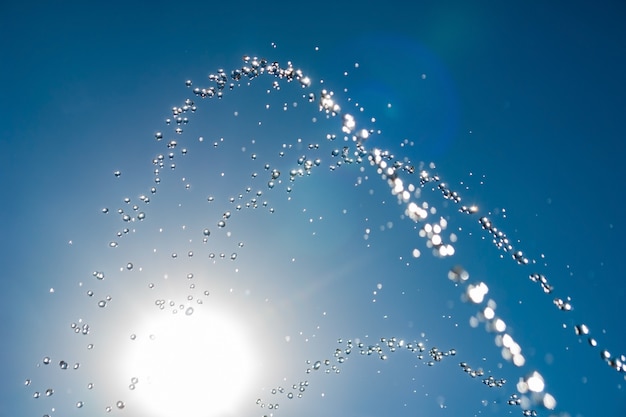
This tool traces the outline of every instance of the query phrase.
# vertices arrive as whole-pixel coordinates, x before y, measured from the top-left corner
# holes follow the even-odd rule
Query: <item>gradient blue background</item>
[[[379,120],[386,138],[372,142],[418,161],[434,161],[441,176],[475,202],[484,213],[506,208],[507,217],[495,216],[496,223],[532,257],[547,256],[544,271],[559,290],[573,298],[574,318],[562,315],[519,268],[478,237],[482,232],[475,222],[462,218],[464,231],[474,227],[473,236],[463,237],[458,261],[487,282],[535,366],[543,373],[562,410],[573,416],[623,416],[626,412],[623,377],[600,361],[599,353],[574,337],[571,325],[585,321],[601,344],[615,354],[625,353],[623,261],[626,95],[626,8],[622,2],[544,4],[540,2],[444,2],[362,2],[280,3],[279,2],[112,4],[107,5],[22,3],[0,5],[1,59],[0,122],[2,206],[1,349],[5,362],[0,393],[0,416],[41,415],[47,410],[23,384],[24,379],[38,376],[36,365],[45,354],[57,357],[75,349],[62,337],[84,297],[75,284],[86,280],[115,227],[100,216],[100,209],[127,194],[144,192],[152,179],[153,133],[164,128],[163,118],[189,94],[183,83],[188,78],[201,83],[209,72],[237,67],[244,53],[293,62],[316,80],[322,78],[341,96],[343,85]],[[444,277],[449,264],[433,261],[423,247],[421,274],[433,278],[420,281],[399,262],[374,262],[408,255],[418,243],[382,181],[372,179],[375,198],[353,186],[356,171],[331,175],[320,169],[318,177],[302,179],[280,221],[249,220],[258,226],[258,236],[248,230],[246,248],[257,248],[275,240],[295,252],[284,256],[282,277],[267,280],[284,291],[273,314],[290,317],[276,333],[316,327],[324,310],[334,317],[316,343],[277,348],[285,358],[283,366],[302,378],[303,359],[332,355],[336,338],[395,336],[416,339],[423,330],[434,343],[469,351],[469,357],[498,356],[488,335],[478,329],[455,330],[440,316],[450,314],[465,327],[473,307],[460,305],[459,294]],[[479,400],[498,396],[460,371],[456,359],[441,364],[435,372],[420,366],[416,372],[397,354],[384,364],[353,357],[337,378],[319,379],[316,389],[327,392],[323,402],[315,393],[275,415],[497,415]],[[305,258],[312,250],[316,254],[303,269],[323,268],[317,275],[331,275],[344,262],[346,273],[317,289],[311,280],[288,281],[289,257]],[[302,209],[328,217],[329,230],[316,229],[337,251],[301,244],[297,232],[310,234]],[[364,216],[376,225],[394,221],[394,236],[382,233],[363,243]],[[276,138],[273,149],[298,133],[320,143],[315,133],[291,125],[289,138]],[[271,275],[273,265],[254,258],[250,249],[248,270],[258,268]],[[247,108],[234,97],[215,112]],[[372,306],[371,293],[378,282],[384,283],[380,303]],[[282,382],[282,371],[263,380],[268,387]],[[346,206],[357,213],[348,221],[336,216]],[[498,414],[522,415],[520,409],[503,405]],[[408,151],[398,145],[404,137],[417,144]],[[122,169],[124,182],[115,181],[111,172]],[[438,409],[436,397],[445,397],[448,408]],[[351,263],[358,255],[375,261]],[[545,364],[546,352],[554,358],[554,365]],[[535,308],[517,310],[520,301]],[[406,302],[399,296],[403,291],[413,297]],[[341,224],[343,241],[334,235]],[[394,322],[380,318],[390,311]]]

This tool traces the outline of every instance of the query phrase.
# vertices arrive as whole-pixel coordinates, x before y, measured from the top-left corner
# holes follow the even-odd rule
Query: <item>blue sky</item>
[[[623,377],[599,357],[604,348],[614,357],[626,352],[623,324],[625,288],[622,281],[624,144],[626,8],[617,1],[596,9],[579,1],[564,7],[519,2],[506,5],[422,2],[407,7],[400,2],[318,3],[309,5],[240,3],[232,7],[194,2],[183,4],[51,5],[32,3],[1,5],[2,75],[0,140],[5,151],[0,176],[6,203],[2,207],[2,301],[6,313],[0,326],[6,363],[0,400],[0,415],[101,415],[111,405],[115,414],[146,415],[152,406],[176,407],[153,396],[159,386],[150,361],[171,363],[176,384],[163,377],[172,397],[181,401],[176,412],[192,415],[312,415],[379,416],[393,414],[430,415],[522,415],[522,407],[506,405],[519,380],[539,371],[558,404],[553,412],[529,402],[539,415],[622,416],[626,410]],[[480,214],[466,216],[428,184],[416,202],[436,208],[425,223],[447,220],[443,238],[456,234],[454,257],[435,258],[418,232],[423,225],[402,217],[405,209],[368,161],[328,169],[338,161],[331,151],[355,144],[343,140],[341,116],[327,119],[317,104],[322,89],[332,90],[344,113],[354,114],[357,126],[374,129],[365,146],[390,150],[399,161],[425,168],[463,196],[462,204],[477,204]],[[192,87],[209,86],[207,74],[241,67],[244,53],[296,66],[313,80],[309,90],[281,80],[277,90],[270,75],[242,83],[219,100],[194,97]],[[520,344],[527,364],[519,368],[503,358],[492,333],[468,324],[485,306],[461,301],[465,290],[446,279],[449,269],[459,264],[470,272],[469,283],[485,282],[509,333]],[[422,359],[402,348],[384,360],[354,352],[342,364],[332,354],[351,340],[374,346],[381,337],[423,342],[427,348]],[[519,265],[496,247],[477,221],[484,214],[534,263]],[[164,121],[189,97],[199,106],[179,136]],[[183,333],[167,333],[169,320],[184,320],[183,311],[192,305],[196,308],[182,328],[195,320],[207,320]],[[302,156],[322,162],[291,183],[288,174]],[[217,387],[232,385],[238,394],[221,408],[214,404]],[[548,296],[527,276],[543,273],[556,288]],[[429,367],[428,348],[458,352]],[[593,348],[572,329],[584,322],[599,345]],[[551,300],[570,296],[574,311],[560,312]],[[216,362],[196,360],[192,345],[215,354]],[[508,380],[503,387],[489,388],[480,381],[490,375]],[[135,216],[143,210],[147,219],[124,223],[116,209]],[[463,361],[486,374],[472,379],[458,364]],[[306,381],[303,398],[288,399],[288,392]],[[152,159],[163,153],[165,166],[155,175]],[[89,335],[74,334],[71,324],[91,326]],[[59,370],[60,360],[81,364],[78,370]],[[183,338],[193,333],[178,349],[160,341]],[[272,168],[282,172],[272,189],[267,186]],[[317,360],[326,360],[320,371],[305,372]],[[419,178],[404,172],[403,181],[419,185]],[[217,226],[227,210],[232,213],[223,229]],[[200,406],[184,396],[207,397]],[[92,271],[105,271],[105,280],[94,279]],[[129,390],[129,381],[138,376],[137,389]],[[167,149],[168,140],[178,140],[177,148]],[[204,244],[203,228],[212,230]],[[96,305],[111,296],[105,309]],[[162,311],[154,302],[167,300]]]

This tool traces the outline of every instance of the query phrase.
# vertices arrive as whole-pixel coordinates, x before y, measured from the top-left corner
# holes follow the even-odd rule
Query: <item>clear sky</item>
[[[0,396],[0,416],[172,415],[201,416],[390,416],[524,416],[625,416],[624,377],[616,368],[626,351],[623,265],[626,85],[626,5],[608,1],[601,8],[574,1],[565,7],[525,1],[495,5],[488,2],[318,2],[309,4],[246,2],[223,4],[190,1],[95,5],[72,2],[60,6],[28,1],[0,6],[1,57],[0,124],[2,206],[1,350],[5,359]],[[261,76],[232,79],[232,70],[256,66],[243,55],[268,59]],[[227,78],[222,98],[203,98],[193,90],[216,87],[221,68]],[[468,279],[455,282],[450,270],[469,273]],[[267,74],[276,60],[281,75]],[[457,191],[461,202],[444,196]]]

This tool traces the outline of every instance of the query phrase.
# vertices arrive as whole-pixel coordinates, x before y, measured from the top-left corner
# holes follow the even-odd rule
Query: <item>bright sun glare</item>
[[[146,416],[163,417],[176,415],[192,417],[201,417],[234,415],[256,373],[255,364],[249,338],[250,333],[235,320],[224,313],[205,308],[196,308],[193,313],[189,310],[173,314],[167,312],[142,324],[143,337],[136,337],[127,356],[126,370],[131,373],[130,383],[134,396]]]

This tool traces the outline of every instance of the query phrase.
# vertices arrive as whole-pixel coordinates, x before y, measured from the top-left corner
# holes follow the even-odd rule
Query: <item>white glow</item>
[[[532,374],[527,380],[526,382],[530,391],[539,393],[543,391],[545,386],[545,385],[544,381],[542,377],[539,373],[535,371]]]
[[[394,187],[392,192],[395,194],[401,193],[404,189],[402,180],[398,178],[397,177],[394,181]]]
[[[480,303],[484,300],[484,296],[488,293],[488,286],[482,282],[477,285],[469,285],[467,292],[467,294],[471,301],[475,303]]]
[[[256,376],[254,350],[249,348],[253,343],[247,339],[245,329],[226,315],[196,307],[192,315],[186,315],[184,311],[174,314],[170,312],[158,312],[142,325],[141,332],[144,336],[132,342],[124,364],[123,373],[138,380],[134,390],[129,392],[129,403],[136,397],[141,414],[162,417],[177,415],[205,417],[235,414],[246,393],[246,389]]]
[[[506,324],[503,320],[499,319],[496,319],[495,323],[495,327],[496,331],[500,332],[504,332],[506,329]]]
[[[554,410],[556,406],[556,400],[551,394],[547,393],[544,396],[543,401],[544,407],[545,407],[550,410]]]

